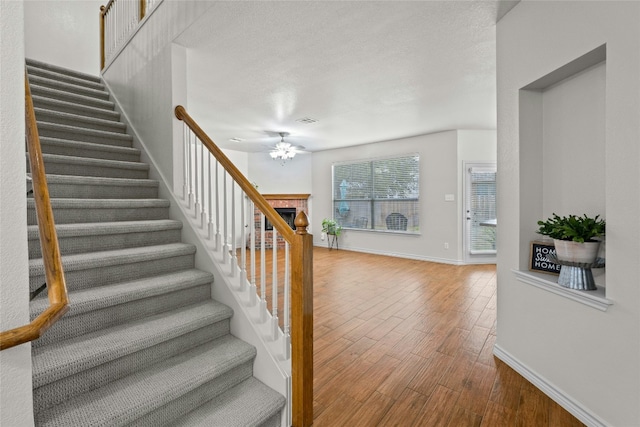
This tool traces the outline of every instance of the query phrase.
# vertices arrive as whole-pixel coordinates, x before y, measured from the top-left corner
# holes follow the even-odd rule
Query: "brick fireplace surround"
[[[311,194],[263,194],[264,197],[273,208],[296,208],[296,215],[303,211],[309,216],[308,205],[308,199]],[[257,249],[260,249],[262,234],[260,226],[260,212],[256,209],[254,212],[254,218],[256,234],[255,244]],[[273,248],[273,232],[269,230],[264,231],[265,244],[265,248],[269,249]],[[278,236],[278,249],[284,248],[284,241],[281,236]],[[249,246],[249,239],[246,246]]]

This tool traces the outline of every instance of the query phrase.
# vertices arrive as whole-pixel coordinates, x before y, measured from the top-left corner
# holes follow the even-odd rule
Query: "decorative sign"
[[[530,264],[529,268],[531,271],[535,271],[552,274],[560,274],[561,265],[555,264],[547,260],[547,255],[555,255],[555,248],[553,243],[548,243],[536,241],[531,241],[530,258]]]

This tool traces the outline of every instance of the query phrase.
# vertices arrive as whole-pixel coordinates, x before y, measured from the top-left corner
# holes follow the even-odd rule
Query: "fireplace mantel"
[[[310,194],[262,194],[263,197],[268,200],[307,200],[310,196]]]

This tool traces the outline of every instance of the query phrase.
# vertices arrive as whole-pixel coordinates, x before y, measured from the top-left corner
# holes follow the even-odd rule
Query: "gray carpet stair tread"
[[[131,301],[155,296],[203,284],[212,283],[214,279],[211,273],[195,269],[162,275],[94,288],[69,292],[70,308],[65,316],[73,316]],[[32,319],[47,308],[49,303],[47,298],[37,298],[30,303],[30,310]]]
[[[230,308],[213,300],[204,302],[113,327],[38,348],[34,348],[32,353],[33,387],[39,387],[75,373],[90,369],[102,364],[153,346],[181,335],[213,324],[231,317],[233,313]]]
[[[35,107],[48,109],[56,111],[62,111],[83,116],[100,118],[104,120],[111,120],[120,121],[120,113],[109,109],[93,107],[46,97],[36,95],[32,95],[33,102]]]
[[[48,98],[63,100],[66,102],[74,102],[78,104],[85,105],[97,108],[100,108],[112,111],[115,109],[115,103],[111,101],[83,95],[65,91],[36,84],[30,84],[32,95],[40,96]]]
[[[167,219],[169,215],[170,201],[163,199],[158,199],[151,195],[146,198],[112,198],[98,199],[91,197],[82,199],[74,198],[52,198],[51,202],[54,212],[56,224],[66,224],[92,222],[92,223]],[[27,219],[29,225],[37,225],[35,207],[35,201],[31,198],[27,198]],[[149,192],[156,192],[158,189],[144,189]]]
[[[77,176],[63,175],[47,174],[47,180],[49,184],[54,184],[58,183],[65,184],[83,184],[109,186],[131,186],[158,187],[158,181],[149,179],[110,178],[104,177]]]
[[[30,75],[29,80],[30,84],[54,88],[59,90],[78,94],[89,97],[105,100],[109,100],[109,94],[103,89],[94,89],[58,80],[45,77]]]
[[[57,146],[87,150],[93,150],[97,152],[105,152],[117,154],[124,154],[138,156],[140,155],[140,150],[136,148],[130,147],[116,146],[86,142],[47,137],[41,137],[40,140],[44,152],[47,146]]]
[[[120,169],[143,171],[149,171],[149,164],[138,162],[132,162],[117,160],[102,159],[70,156],[53,154],[43,154],[43,158],[45,162],[45,170],[47,162],[54,163],[84,165],[88,167],[95,166],[106,167]]]
[[[97,90],[105,90],[105,86],[102,82],[91,79],[84,78],[68,74],[61,73],[60,70],[49,69],[35,66],[33,65],[27,65],[27,71],[29,76],[36,76],[65,82],[71,84],[88,87]]]
[[[65,272],[69,272],[79,270],[84,270],[108,266],[123,265],[184,255],[190,255],[195,253],[195,246],[191,244],[181,243],[170,243],[170,244],[130,248],[116,250],[67,255],[62,255],[62,261]],[[44,275],[44,267],[42,258],[29,260],[29,271],[31,277]]]
[[[147,207],[170,207],[170,202],[165,199],[86,199],[64,198],[51,198],[51,204],[53,209],[89,209],[112,208],[118,208],[129,209],[127,208],[139,209]],[[33,208],[36,202],[32,199],[27,199],[27,208]]]
[[[110,131],[120,133],[126,133],[126,126],[124,123],[111,119],[102,119],[71,113],[57,111],[46,108],[34,107],[37,121],[52,122],[56,123],[61,122],[72,122],[74,127],[87,126],[101,127]]]
[[[163,220],[133,221],[107,222],[97,223],[82,223],[60,224],[56,225],[57,238],[84,236],[101,236],[113,234],[123,234],[141,232],[149,232],[162,230],[181,229],[183,225],[180,221],[165,219]],[[39,239],[38,226],[31,224],[28,228],[28,239]]]
[[[33,59],[27,57],[26,62],[27,66],[34,67],[46,70],[57,73],[68,75],[77,78],[95,82],[97,83],[101,83],[101,79],[99,76],[85,73],[59,66],[47,63]]]
[[[83,253],[129,247],[136,247],[149,246],[179,241],[183,224],[179,221],[164,219],[140,219],[142,220],[91,222],[85,223],[73,222],[56,224],[56,229],[60,250],[63,255]],[[38,225],[28,225],[29,258],[42,258],[40,245]]]
[[[36,414],[36,424],[40,426],[77,426],[81,425],[102,426],[119,426],[129,424],[141,415],[154,410],[216,378],[241,364],[250,362],[255,355],[255,348],[231,336],[227,335],[152,366],[145,370],[116,381],[98,389],[78,396],[59,405],[40,412]]]
[[[284,397],[255,378],[251,377],[203,405],[176,422],[172,423],[173,427],[221,426],[227,427],[257,426],[284,408],[285,401]]]
[[[130,135],[122,133],[97,130],[54,123],[41,121],[37,122],[39,132],[43,132],[48,130],[53,131],[62,132],[75,135],[83,135],[108,139],[114,142],[126,142],[130,143],[134,140]]]

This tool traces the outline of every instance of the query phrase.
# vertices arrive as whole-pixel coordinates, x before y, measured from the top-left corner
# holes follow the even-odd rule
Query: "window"
[[[334,217],[339,224],[345,228],[412,233],[419,233],[419,154],[410,154],[400,157],[386,158],[337,164],[333,164],[333,199]]]
[[[490,221],[496,221],[496,172],[494,168],[485,168],[473,167],[469,169],[468,208],[467,210],[470,223],[468,243],[469,243],[469,253],[473,255],[484,254],[496,254],[496,230],[495,225]]]

